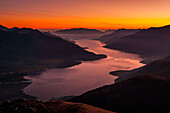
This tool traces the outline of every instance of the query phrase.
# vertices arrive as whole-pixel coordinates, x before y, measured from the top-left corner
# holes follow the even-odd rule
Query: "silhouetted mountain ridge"
[[[109,111],[99,108],[84,104],[80,103],[74,103],[62,101],[52,101],[44,102],[36,100],[27,100],[26,99],[22,100],[8,101],[0,105],[0,113],[19,113],[17,112],[26,113],[115,113],[110,111]]]
[[[130,78],[132,78],[136,76],[140,76],[146,74],[153,74],[159,76],[166,77],[170,78],[170,56],[166,57],[166,58],[154,61],[144,66],[133,70],[127,71],[116,71],[110,72],[110,74],[119,76],[119,78],[115,81],[118,82],[124,80],[126,80]]]
[[[7,27],[0,25],[0,30],[5,30],[3,31],[8,30],[9,30]]]
[[[119,38],[133,34],[141,30],[142,29],[117,29],[119,30],[115,30],[113,33],[106,35],[105,35],[99,38],[100,41],[105,43],[108,44],[111,42],[113,41],[111,40],[117,40]]]
[[[128,36],[122,37],[122,38],[110,41],[105,47],[109,48],[114,49],[125,51],[127,52],[139,54],[147,59],[147,62],[161,58],[166,57],[170,52],[170,27],[168,24],[168,26],[153,28],[145,29]]]
[[[71,28],[73,29],[68,29],[56,31],[56,33],[67,34],[98,34],[105,33],[95,29],[78,28]]]
[[[119,113],[166,113],[170,112],[170,107],[169,109],[170,103],[170,96],[169,98],[170,92],[170,79],[169,79],[165,77],[161,77],[153,75],[142,75],[144,76],[139,76],[120,82],[111,85],[107,85],[87,92],[81,95],[70,100],[71,101],[84,103],[95,106],[112,111],[115,111]]]
[[[98,56],[93,53],[89,52],[88,52],[77,45],[74,44],[62,39],[59,37],[55,36],[51,36],[44,34],[37,30],[35,30],[28,28],[13,28],[9,30],[11,31],[2,31],[1,29],[0,34],[1,38],[0,39],[0,56],[20,56],[29,57],[48,58],[62,58],[76,60],[92,60],[100,58],[104,58],[105,56],[100,55]]]

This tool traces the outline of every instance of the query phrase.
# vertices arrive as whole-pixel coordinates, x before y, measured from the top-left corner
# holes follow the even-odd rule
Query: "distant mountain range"
[[[73,29],[68,29],[56,31],[56,33],[63,34],[102,34],[105,33],[98,30],[94,29],[78,28],[71,28]]]
[[[105,33],[110,34],[114,32],[115,31],[117,31],[113,29],[109,29],[105,31]]]
[[[102,36],[99,38],[100,41],[106,43],[107,44],[111,42],[113,41],[111,40],[115,40],[119,38],[133,34],[141,30],[139,29],[120,29],[118,30],[112,31],[113,33]]]
[[[113,49],[121,50],[126,52],[135,53],[140,55],[147,59],[144,59],[146,63],[157,59],[165,57],[170,54],[170,26],[166,26],[162,27],[152,28],[141,30],[139,31],[130,35],[115,39],[114,38],[107,42],[107,44],[105,47]]]

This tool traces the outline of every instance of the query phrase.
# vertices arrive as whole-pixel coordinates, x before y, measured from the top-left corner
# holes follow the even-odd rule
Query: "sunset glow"
[[[76,28],[81,27],[85,28],[108,29],[131,28],[141,28],[156,27],[170,24],[170,0],[112,0],[31,0],[27,1],[23,0],[0,0],[0,24],[9,27],[26,27],[48,29]]]

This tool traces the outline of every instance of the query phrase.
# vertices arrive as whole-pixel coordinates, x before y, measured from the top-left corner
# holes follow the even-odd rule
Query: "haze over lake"
[[[88,47],[88,49],[86,50],[93,52],[97,54],[103,54],[107,55],[107,58],[99,60],[93,61],[83,61],[82,64],[67,68],[63,69],[59,69],[55,68],[51,69],[48,69],[40,74],[41,75],[34,75],[25,77],[32,80],[32,84],[31,84],[24,89],[24,92],[31,95],[35,96],[42,100],[47,100],[53,97],[60,97],[74,95],[79,95],[83,93],[92,89],[94,89],[104,85],[108,85],[114,83],[114,79],[118,78],[109,74],[109,72],[116,70],[129,70],[143,66],[144,64],[140,63],[141,59],[138,55],[134,54],[127,53],[115,50],[107,49],[108,48],[103,48],[104,44],[95,40],[83,39],[81,40],[75,40],[77,45],[78,44],[82,47]]]

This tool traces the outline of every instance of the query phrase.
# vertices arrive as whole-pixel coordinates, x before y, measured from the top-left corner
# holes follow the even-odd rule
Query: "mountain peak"
[[[2,25],[0,25],[0,28],[7,28]]]
[[[0,25],[0,30],[6,31],[9,30],[8,28],[2,25]]]

